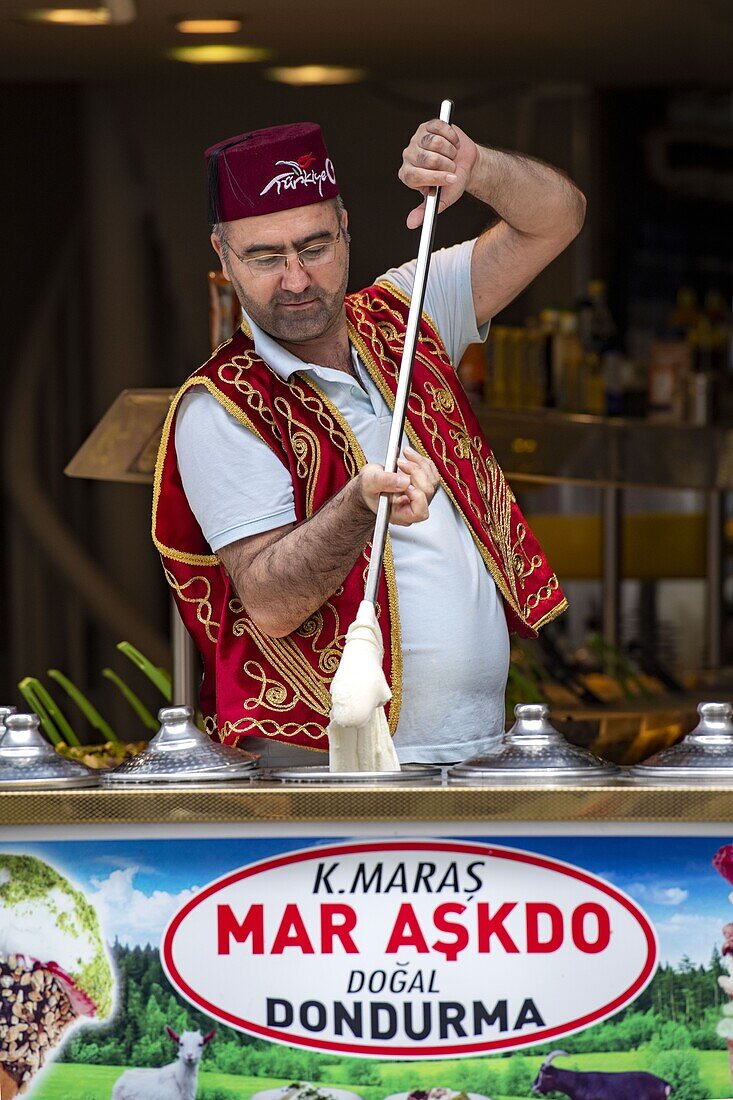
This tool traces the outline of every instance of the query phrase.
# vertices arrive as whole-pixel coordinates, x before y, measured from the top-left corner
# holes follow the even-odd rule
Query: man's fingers
[[[408,229],[415,229],[422,225],[424,218],[426,205],[424,201],[421,205],[413,209],[407,216],[406,222]],[[441,198],[438,205],[438,214],[442,213],[446,208],[448,204]]]
[[[407,217],[406,222],[408,228],[413,229],[417,228],[423,223],[426,205],[424,201],[422,204],[410,211]]]
[[[390,473],[383,472],[379,479],[379,484],[376,491],[381,494],[387,493],[392,494],[402,491],[406,491],[409,487],[410,481],[409,474],[404,472]]]
[[[424,492],[431,491],[433,487],[433,483],[432,474],[427,462],[411,460],[403,456],[398,461],[398,466],[400,470],[407,474],[410,478],[411,485],[415,486]],[[423,456],[417,456],[421,459]]]
[[[426,133],[442,137],[457,148],[460,146],[460,134],[457,128],[450,124],[438,118],[431,120],[424,124],[422,128]]]
[[[399,469],[410,475],[412,484],[415,484],[428,495],[428,499],[431,500],[439,484],[440,478],[437,468],[431,459],[411,447],[406,447],[404,453],[399,459],[397,464]]]
[[[454,173],[454,168],[453,159],[446,155],[431,150],[418,149],[411,161],[416,167],[425,170],[439,172]]]
[[[426,130],[418,140],[417,144],[423,149],[450,159],[454,160],[458,152],[457,145],[446,138],[430,132]]]
[[[401,471],[390,473],[385,472],[383,468],[376,465],[369,464],[362,469],[359,475],[359,480],[362,498],[371,511],[376,512],[378,505],[379,497],[384,494],[390,495],[404,492],[409,484],[409,476]]]
[[[424,188],[449,186],[457,180],[457,175],[448,167],[444,170],[436,170],[432,168],[425,168],[409,164],[403,164],[399,174],[402,182],[413,189],[420,190]]]

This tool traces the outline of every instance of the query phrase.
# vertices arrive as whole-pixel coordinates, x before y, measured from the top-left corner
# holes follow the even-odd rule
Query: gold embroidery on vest
[[[319,440],[313,431],[297,419],[289,402],[281,397],[276,397],[274,403],[275,410],[286,419],[289,439],[296,462],[296,475],[305,482],[306,510],[307,516],[312,516],[314,509],[314,496],[321,463],[321,452]]]
[[[237,637],[246,633],[254,642],[260,653],[281,678],[282,682],[266,678],[261,666],[257,665],[260,675],[254,678],[267,679],[269,684],[280,689],[273,696],[279,710],[290,710],[301,700],[318,713],[328,715],[330,708],[330,698],[327,688],[299,650],[295,642],[289,638],[276,639],[263,634],[249,618],[245,617],[233,623],[232,631]],[[265,698],[270,702],[270,696],[261,696],[258,702],[244,701],[245,709],[251,709]],[[256,664],[248,661],[243,670],[249,674],[249,664]],[[292,692],[292,700],[288,703],[288,691]]]
[[[540,555],[534,555],[530,558],[524,547],[527,531],[524,524],[518,523],[516,531],[516,540],[513,547],[513,561],[514,571],[517,575],[520,585],[524,588],[525,581],[536,569],[542,565],[542,559]]]
[[[432,400],[431,405],[433,411],[441,413],[444,415],[452,413],[455,407],[455,403],[452,393],[446,388],[438,388],[429,383],[425,385],[427,391],[431,396]]]
[[[400,339],[396,326],[388,322],[377,322],[377,327],[387,341],[394,344],[398,343]],[[401,340],[404,344],[404,339]]]
[[[263,361],[253,352],[247,350],[241,354],[235,356],[220,365],[217,371],[218,379],[226,385],[232,386],[244,397],[249,408],[261,416],[278,440],[282,439],[280,430],[270,409],[267,405],[262,394],[246,377],[246,373],[254,364],[258,364]]]
[[[535,623],[532,628],[537,633],[546,625],[567,610],[568,602],[566,598],[563,598],[562,601],[553,608],[544,616]]]
[[[180,584],[171,571],[164,567],[164,571],[166,579],[171,588],[175,591],[181,600],[187,603],[196,605],[196,616],[199,622],[204,626],[207,636],[212,643],[216,644],[220,623],[213,619],[213,609],[209,598],[211,594],[211,586],[207,578],[202,576],[193,577]],[[202,582],[205,589],[204,594],[200,597],[185,594],[195,582]]]
[[[302,723],[279,723],[274,720],[259,720],[252,717],[247,717],[233,722],[229,721],[224,723],[221,729],[221,740],[228,740],[233,734],[238,739],[245,736],[259,736],[270,739],[290,739],[300,736],[306,736],[313,741],[321,740],[322,746],[298,746],[310,751],[328,751],[328,743],[325,729],[312,722]]]
[[[327,600],[321,608],[312,614],[295,632],[299,636],[310,640],[313,651],[318,657],[318,665],[320,670],[330,678],[335,674],[344,648],[346,635],[341,629],[340,617],[334,604]],[[333,617],[332,633],[334,638],[319,647],[318,643],[324,627],[326,613]],[[333,595],[337,597],[343,593],[343,587],[339,587]]]
[[[390,315],[396,318],[399,326],[404,327],[404,318],[391,308],[385,300],[372,292],[363,291],[359,294],[354,296],[354,301],[366,306],[371,312],[373,308],[375,313],[380,309],[388,311]],[[383,287],[389,291],[400,301],[409,308],[412,299],[393,283],[386,279],[380,281],[376,286]],[[439,339],[437,325],[433,318],[424,308],[422,316],[438,340]]]
[[[265,702],[270,710],[283,711],[292,710],[300,700],[299,694],[294,691],[292,698],[288,699],[288,689],[282,682],[269,679],[262,665],[257,661],[250,659],[243,664],[243,672],[260,687],[257,695],[246,698],[242,704],[245,710],[256,710]]]
[[[328,435],[330,440],[341,453],[345,469],[351,479],[365,463],[363,456],[357,457],[361,452],[355,437],[350,431],[339,430],[324,403],[330,404],[323,394],[313,386],[314,393],[291,379],[290,388],[294,394],[310,412],[315,414],[319,424]],[[298,380],[312,386],[310,378],[296,371]]]
[[[523,616],[526,617],[543,601],[550,598],[559,587],[559,581],[554,573],[549,579],[546,585],[541,586],[537,592],[529,595],[523,609]],[[560,607],[553,609],[553,617],[558,614],[565,608]],[[538,629],[541,624],[548,620],[548,616],[533,628]]]

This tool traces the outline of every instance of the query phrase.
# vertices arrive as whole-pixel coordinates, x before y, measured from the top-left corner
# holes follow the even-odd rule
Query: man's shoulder
[[[245,375],[249,383],[261,388],[270,388],[277,383],[278,377],[257,352],[251,334],[241,327],[236,329],[230,338],[226,340],[215,349],[209,358],[186,379],[179,392],[184,391],[199,384],[222,386],[227,389],[237,387]]]
[[[220,364],[230,361],[236,356],[251,355],[254,359],[254,345],[251,337],[244,332],[242,328],[238,327],[229,338],[225,340],[214,350],[206,361],[192,373],[191,377],[208,375],[216,371]]]
[[[411,301],[410,294],[386,276],[383,276],[372,285],[347,296],[347,301],[355,313],[365,313],[372,317],[380,314],[385,321],[385,312],[391,315],[392,320],[398,320],[402,325],[406,325],[409,313]],[[439,338],[439,331],[433,316],[423,308],[422,323],[427,326],[434,338]]]
[[[385,277],[382,277],[371,285],[348,295],[346,300],[351,309],[372,314],[377,312],[382,313],[386,310],[396,315],[406,322],[410,306],[410,295],[397,285]]]

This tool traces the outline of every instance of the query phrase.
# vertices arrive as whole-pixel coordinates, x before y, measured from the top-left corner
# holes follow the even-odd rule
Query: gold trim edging
[[[80,834],[86,826],[150,823],[169,824],[341,821],[348,827],[355,822],[428,822],[475,821],[488,822],[557,821],[584,824],[599,822],[733,822],[733,788],[612,787],[539,789],[526,787],[455,787],[405,786],[360,788],[299,786],[295,787],[254,782],[246,785],[235,784],[169,788],[160,785],[130,790],[10,791],[0,792],[0,828],[5,839],[12,839],[12,826],[78,825]]]

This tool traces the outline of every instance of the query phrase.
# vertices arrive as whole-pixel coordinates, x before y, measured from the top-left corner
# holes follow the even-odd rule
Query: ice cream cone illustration
[[[35,857],[0,854],[0,1075],[0,1095],[4,1099],[25,1091],[69,1026],[82,1017],[107,1017],[112,1009],[113,975],[100,935],[96,912],[81,892],[50,866]]]

